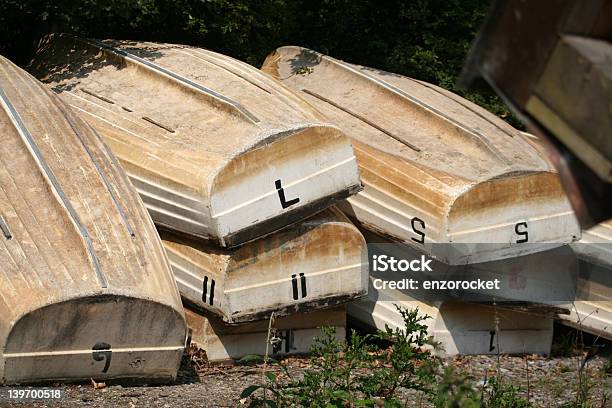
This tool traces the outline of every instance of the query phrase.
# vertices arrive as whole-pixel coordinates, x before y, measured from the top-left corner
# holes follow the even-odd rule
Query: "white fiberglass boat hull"
[[[56,96],[28,74],[0,56],[0,265],[0,383],[17,383],[82,381],[127,378],[143,381],[168,381],[176,377],[185,344],[186,328],[180,297],[158,235],[145,208],[114,157],[95,132]]]
[[[233,249],[222,249],[161,230],[162,239],[183,299],[193,308],[210,311],[227,323],[237,323],[265,319],[273,312],[278,316],[326,308],[351,301],[366,294],[368,270],[365,240],[357,228],[337,209],[331,208],[299,223],[264,238]]]
[[[534,141],[484,109],[450,92],[433,85],[395,74],[346,63],[301,47],[281,47],[268,56],[262,69],[298,92],[352,138],[364,187],[362,192],[350,198],[342,209],[368,229],[420,249],[446,264],[469,264],[519,256],[539,250],[538,243],[566,244],[580,238],[580,228],[554,168]],[[445,244],[475,244],[468,254],[448,254]]]
[[[29,69],[71,106],[102,135],[120,161],[142,198],[156,224],[172,230],[211,240],[222,246],[236,246],[273,232],[315,213],[359,191],[361,187],[356,161],[349,139],[300,97],[251,66],[223,55],[189,46],[123,41],[101,41],[77,38],[66,35],[54,35],[44,39]]]

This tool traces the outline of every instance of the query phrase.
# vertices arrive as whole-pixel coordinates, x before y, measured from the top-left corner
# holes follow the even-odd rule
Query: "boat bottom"
[[[586,332],[596,336],[604,338],[608,340],[612,340],[612,333],[610,329],[612,320],[612,303],[609,301],[575,301],[571,304],[568,304],[567,307],[570,312],[569,315],[559,315],[561,323],[577,330]]]
[[[264,310],[245,312],[241,311],[229,317],[225,315],[219,316],[216,311],[207,309],[192,301],[185,297],[181,297],[183,303],[185,307],[203,315],[215,314],[217,318],[221,318],[224,324],[231,325],[235,325],[260,321],[267,321],[274,312],[274,317],[289,317],[293,315],[312,312],[323,311],[345,305],[362,298],[367,294],[364,292],[340,295],[312,301],[300,303],[283,307],[266,309]]]
[[[298,314],[274,319],[270,335],[277,340],[271,345],[268,340],[269,321],[262,321],[240,325],[227,325],[212,316],[203,316],[186,308],[186,316],[191,332],[191,343],[205,351],[209,362],[217,364],[236,361],[247,355],[265,355],[267,350],[268,354],[275,358],[291,355],[303,355],[309,353],[310,348],[321,335],[321,327],[335,327],[335,336],[337,340],[345,339],[346,309],[342,307],[334,309]]]

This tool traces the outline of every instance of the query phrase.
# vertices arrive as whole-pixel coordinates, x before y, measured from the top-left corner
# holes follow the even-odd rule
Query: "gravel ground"
[[[94,389],[92,384],[62,386],[65,391],[65,398],[59,403],[34,402],[10,403],[6,401],[0,401],[1,407],[90,407],[94,408],[103,407],[161,407],[166,408],[181,407],[233,407],[243,405],[238,397],[244,388],[261,380],[261,366],[203,366],[197,374],[194,367],[185,360],[175,384],[160,386],[123,386],[110,384],[104,388]],[[579,358],[544,358],[535,356],[523,357],[500,356],[499,361],[501,377],[505,381],[521,388],[522,395],[526,396],[529,389],[529,399],[538,407],[558,407],[564,403],[573,400],[577,387]],[[485,377],[495,376],[497,372],[498,357],[492,356],[465,356],[446,360],[444,364],[449,364],[455,367],[457,371],[472,376],[476,385],[482,384]],[[585,372],[593,385],[591,392],[596,403],[594,407],[612,407],[612,377],[604,374],[602,368],[606,360],[600,357],[596,357],[588,363]],[[295,374],[307,367],[307,359],[292,358],[286,360]],[[417,397],[407,393],[407,401],[419,401]],[[601,402],[604,394],[608,395],[608,400],[603,406]],[[412,402],[413,406],[419,406],[419,402]]]

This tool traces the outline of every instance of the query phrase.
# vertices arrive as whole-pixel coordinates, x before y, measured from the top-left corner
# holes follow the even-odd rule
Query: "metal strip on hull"
[[[76,211],[65,194],[59,182],[46,162],[35,142],[22,120],[19,114],[14,107],[1,87],[0,88],[0,100],[4,109],[17,130],[28,149],[35,159],[39,168],[45,176],[56,195],[62,202],[69,214],[73,223],[77,228],[85,243],[99,283],[102,288],[108,288],[108,283],[100,265],[99,260],[93,247],[93,243],[86,228],[83,225]]]
[[[5,238],[8,240],[12,239],[12,234],[8,226],[8,225],[2,216],[0,214],[0,229],[2,232]]]
[[[333,106],[338,109],[342,110],[348,114],[360,120],[370,126],[391,137],[401,143],[410,148],[416,152],[420,152],[422,150],[414,145],[400,138],[389,131],[377,125],[371,121],[356,113],[338,104],[333,101],[314,92],[307,89],[302,89],[302,91],[323,101]]]
[[[135,232],[131,225],[125,210],[119,201],[117,193],[102,170],[100,164],[78,130],[72,118],[62,110],[63,115],[76,135],[90,158],[107,189],[122,219],[124,224],[130,235],[130,236],[135,237]],[[95,130],[91,127],[91,131],[95,133]],[[96,134],[98,138],[100,137]]]
[[[246,118],[254,123],[258,123],[261,121],[257,117],[239,103],[211,89],[205,87],[189,79],[179,75],[160,66],[126,51],[108,45],[102,42],[94,40],[81,40],[84,42],[104,49],[110,52],[137,62],[157,72],[161,73],[200,91],[232,107],[241,113]]]
[[[467,128],[462,124],[438,109],[413,97],[399,88],[387,82],[355,69],[343,62],[327,56],[322,56],[322,57],[355,74],[362,76],[388,90],[399,95],[424,108],[433,112],[439,116],[452,123],[459,128],[463,129],[476,136],[479,142],[497,156],[501,160],[507,164],[511,164],[511,161],[507,158],[494,146],[490,144],[486,137],[476,130],[471,128]]]

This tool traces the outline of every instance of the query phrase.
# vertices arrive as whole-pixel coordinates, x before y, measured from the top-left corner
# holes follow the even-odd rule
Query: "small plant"
[[[590,377],[587,367],[590,361],[598,355],[600,351],[604,346],[598,343],[599,335],[595,338],[590,346],[585,346],[585,337],[584,333],[581,329],[582,321],[576,333],[576,342],[574,348],[579,352],[577,358],[578,367],[577,372],[577,387],[575,401],[565,405],[564,408],[596,408],[594,401],[594,395],[596,391],[597,385],[594,380]],[[605,407],[607,396],[604,390],[601,400],[601,407]]]
[[[470,385],[470,378],[459,374],[451,367],[447,367],[439,380],[436,392],[431,401],[436,408],[478,408],[482,407],[481,397]]]
[[[433,386],[441,362],[424,346],[428,345],[427,326],[422,322],[430,316],[419,316],[418,308],[410,311],[397,307],[404,320],[404,329],[387,329],[374,335],[361,335],[353,332],[348,340],[337,340],[334,328],[324,328],[320,337],[311,348],[311,368],[305,371],[302,378],[294,378],[282,363],[268,359],[269,363],[274,364],[281,369],[281,376],[268,372],[265,383],[249,386],[241,393],[241,398],[249,398],[251,407],[272,407],[291,406],[314,407],[335,407],[352,406],[371,407],[383,404],[388,407],[404,406],[398,394],[401,389],[410,389],[419,391],[431,399],[435,393]]]
[[[612,375],[612,358],[609,358],[604,364],[602,368],[602,372],[603,374],[608,376]]]
[[[439,378],[436,394],[432,400],[433,405],[437,408],[530,408],[534,406],[526,399],[519,395],[519,389],[511,385],[504,383],[496,378],[492,378],[482,386],[480,394],[471,386],[472,378],[456,373],[452,367],[447,367],[444,371],[443,375]]]
[[[572,331],[562,334],[552,346],[551,355],[555,357],[572,357],[575,353],[575,349],[577,342],[577,337],[575,332]]]
[[[491,378],[488,389],[486,400],[483,405],[488,408],[530,408],[534,406],[526,399],[519,395],[519,389],[509,384],[505,384],[496,378]]]
[[[251,407],[389,407],[422,406],[414,400],[415,396],[428,401],[428,405],[437,408],[531,408],[529,381],[527,387],[527,398],[523,397],[521,388],[504,381],[499,371],[495,377],[485,379],[480,387],[474,387],[474,379],[457,372],[451,367],[444,367],[441,359],[432,354],[431,349],[437,347],[428,336],[427,325],[423,323],[430,316],[420,316],[418,309],[410,310],[396,306],[405,323],[403,328],[386,328],[374,334],[364,335],[352,332],[348,340],[338,340],[334,328],[322,328],[322,334],[311,347],[310,368],[298,373],[292,373],[284,363],[266,357],[261,383],[252,385],[243,390],[241,397]],[[591,358],[587,355],[579,357],[577,398],[563,408],[604,408],[608,402],[606,393],[595,404],[594,383],[587,374],[585,368]],[[577,336],[568,335],[562,350],[566,352],[576,350]],[[260,356],[246,356],[242,362],[263,361]],[[604,371],[612,369],[610,361]],[[563,390],[557,390],[556,395],[560,396]]]

